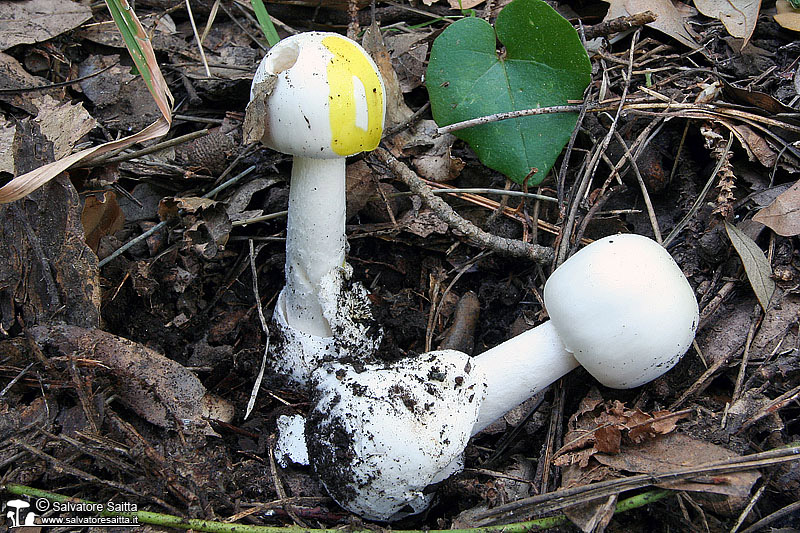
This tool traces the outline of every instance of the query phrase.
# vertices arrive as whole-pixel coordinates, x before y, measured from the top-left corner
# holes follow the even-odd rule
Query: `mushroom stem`
[[[478,418],[472,429],[472,435],[476,434],[519,404],[538,393],[575,368],[581,365],[564,346],[552,322],[548,321],[474,357],[472,363],[478,373],[485,375],[486,391],[485,398],[478,412]]]
[[[295,156],[292,170],[289,201],[286,248],[286,285],[285,294],[286,318],[289,325],[309,334],[324,337],[332,336],[331,327],[322,310],[321,299],[336,296],[326,294],[321,287],[321,281],[331,270],[344,267],[346,242],[345,235],[345,157],[318,159]]]

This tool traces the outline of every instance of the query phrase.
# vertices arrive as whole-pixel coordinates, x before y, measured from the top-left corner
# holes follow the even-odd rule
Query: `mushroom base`
[[[313,372],[326,362],[345,361],[358,365],[372,362],[383,338],[383,332],[373,317],[367,291],[360,283],[349,283],[351,268],[347,265],[343,268],[335,268],[322,278],[319,299],[324,316],[330,325],[332,336],[321,336],[308,333],[289,324],[286,311],[286,286],[279,294],[273,314],[273,323],[278,331],[270,347],[270,366],[276,372],[287,377],[298,385],[307,386]]]

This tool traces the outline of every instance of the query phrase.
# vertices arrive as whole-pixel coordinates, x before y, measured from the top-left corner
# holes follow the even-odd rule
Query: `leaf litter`
[[[169,105],[164,91],[158,107],[131,65],[116,27],[100,8],[87,19],[26,34],[0,53],[0,169],[4,181],[33,171],[53,180],[23,199],[1,206],[4,224],[0,233],[0,455],[4,480],[69,491],[71,496],[103,501],[121,493],[154,511],[218,520],[242,515],[259,524],[289,525],[294,517],[331,527],[352,521],[327,498],[310,471],[297,467],[271,471],[267,460],[278,416],[308,412],[310,398],[267,374],[250,419],[242,419],[264,348],[250,273],[247,240],[255,240],[260,303],[268,313],[283,282],[283,237],[289,167],[285,156],[242,145],[242,126],[251,76],[263,48],[252,39],[260,31],[237,5],[215,18],[203,43],[212,76],[207,77],[186,12],[179,7],[165,14],[159,2],[144,0],[135,5],[170,91],[179,97],[169,138],[205,131],[198,139],[160,147]],[[635,391],[591,390],[592,380],[579,370],[542,399],[537,411],[522,410],[473,440],[467,451],[467,471],[438,488],[441,497],[430,513],[394,526],[413,529],[482,525],[485,513],[534,499],[517,518],[562,511],[584,530],[650,531],[657,515],[657,530],[729,529],[769,518],[776,527],[799,527],[795,516],[780,514],[800,496],[800,469],[795,461],[769,463],[759,455],[745,471],[735,465],[762,450],[777,450],[798,440],[798,286],[800,282],[794,215],[798,126],[788,114],[797,110],[796,35],[771,22],[764,8],[744,49],[723,18],[682,10],[689,4],[617,2],[606,11],[573,5],[573,25],[603,32],[605,22],[649,9],[659,15],[635,42],[622,34],[592,53],[591,103],[602,89],[607,110],[587,112],[571,146],[542,180],[541,194],[563,198],[559,207],[501,193],[526,191],[480,163],[470,148],[453,136],[437,136],[421,83],[431,44],[447,18],[462,14],[441,0],[403,11],[378,1],[371,45],[389,85],[396,133],[384,143],[411,173],[461,188],[491,188],[495,193],[438,195],[459,214],[491,235],[550,246],[557,237],[572,243],[624,230],[651,235],[653,222],[643,213],[640,187],[626,150],[645,176],[657,222],[664,234],[688,214],[686,226],[668,247],[697,291],[704,318],[697,345],[671,373]],[[402,351],[422,352],[426,340],[457,330],[455,301],[474,291],[481,311],[468,317],[475,354],[504,341],[519,324],[534,325],[547,317],[538,297],[549,266],[487,253],[446,224],[374,156],[366,156],[348,168],[349,187],[360,192],[348,201],[349,256],[356,278],[366,283],[391,343]],[[574,495],[569,509],[544,502],[604,483],[698,468],[705,463],[731,464],[728,471],[658,483],[685,495],[650,503],[649,512],[614,513],[614,503],[639,494],[628,488],[613,489],[591,508]],[[350,16],[338,6],[267,5],[286,28],[309,29],[309,20],[346,26]],[[140,146],[87,164],[84,151],[133,133]],[[225,398],[216,417],[199,409],[206,394]],[[492,20],[501,6],[478,3],[467,8]],[[212,6],[192,2],[198,28],[203,27]],[[740,223],[774,201],[755,218],[770,229],[755,232]],[[593,155],[608,161],[592,174],[580,171]],[[612,129],[621,134],[600,154],[599,143]],[[574,206],[580,224],[570,226],[560,217]],[[363,28],[372,23],[369,9],[354,13]],[[714,192],[695,202],[709,179]],[[47,471],[56,460],[73,470]],[[440,314],[433,311],[437,301],[449,303]],[[146,127],[160,115],[160,127]],[[111,257],[126,242],[133,246]]]

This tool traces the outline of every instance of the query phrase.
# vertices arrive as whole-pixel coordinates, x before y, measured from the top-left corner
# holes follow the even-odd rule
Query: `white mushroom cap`
[[[625,234],[606,237],[595,242],[573,255],[553,273],[546,283],[544,291],[545,306],[564,346],[598,381],[611,388],[634,388],[655,379],[674,366],[691,345],[698,322],[698,305],[691,287],[676,263],[663,247],[651,239],[636,234]]]
[[[470,435],[484,391],[483,379],[472,367],[469,355],[452,350],[444,350],[402,360],[390,367],[368,365],[359,373],[348,365],[330,365],[316,371],[316,406],[309,418],[306,435],[310,462],[331,496],[343,507],[368,519],[391,520],[426,510],[432,496],[425,488],[461,470],[463,452]]]
[[[382,78],[374,62],[363,48],[353,41],[335,33],[307,32],[288,37],[271,48],[260,64],[254,76],[251,100],[254,96],[256,85],[277,74],[276,84],[268,98],[262,143],[278,151],[291,155],[315,158],[339,158],[374,149],[380,141],[385,113],[385,96]]]

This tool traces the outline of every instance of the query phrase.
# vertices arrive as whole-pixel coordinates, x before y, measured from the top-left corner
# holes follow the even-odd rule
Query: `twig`
[[[800,510],[800,500],[787,506],[761,519],[743,531],[741,533],[754,533],[763,530],[763,528],[778,519],[796,512]]]
[[[744,380],[746,373],[746,368],[748,363],[750,350],[756,331],[761,323],[762,318],[760,305],[756,304],[754,309],[752,322],[748,332],[741,361],[739,370],[731,399],[731,405],[741,397]]]
[[[769,404],[763,407],[751,418],[745,422],[737,432],[739,434],[763,418],[784,407],[800,396],[800,385],[790,390],[771,401]]]
[[[190,0],[185,0],[185,4],[186,8],[189,18],[190,24],[193,31],[200,54],[202,63],[203,63],[207,76],[210,78],[212,77],[207,61],[200,37],[195,22],[191,6]]]
[[[644,12],[612,19],[595,25],[583,27],[581,33],[585,41],[590,41],[598,37],[606,36],[614,33],[618,33],[629,30],[635,27],[643,26],[655,21],[658,18],[656,14],[649,10]]]
[[[419,177],[407,166],[383,148],[379,147],[371,152],[409,187],[431,209],[452,229],[464,234],[467,238],[478,244],[489,248],[503,255],[524,258],[541,263],[552,261],[553,255],[553,250],[547,247],[492,235],[482,230],[456,213],[452,208],[441,199],[435,196]]]
[[[244,419],[247,420],[253,409],[264,376],[270,345],[270,334],[266,319],[263,312],[258,287],[258,274],[255,262],[255,258],[258,252],[255,250],[253,240],[249,239],[249,258],[252,280],[252,288],[255,302],[261,326],[265,336],[265,343],[260,370],[256,378],[245,412]],[[260,244],[259,250],[265,245]]]
[[[635,159],[625,141],[616,129],[614,132],[615,137],[625,152],[625,156],[628,160],[633,170],[640,188],[647,210],[656,241],[663,246],[663,240],[651,199],[648,192],[642,176]]]

